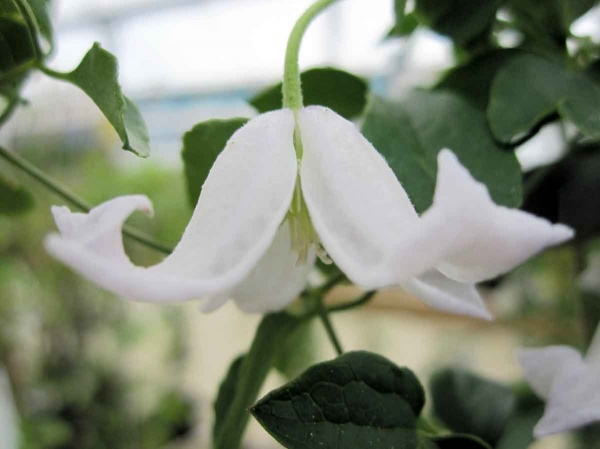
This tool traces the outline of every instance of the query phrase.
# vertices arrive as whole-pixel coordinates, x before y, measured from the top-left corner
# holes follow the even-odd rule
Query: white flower
[[[61,235],[50,235],[45,242],[48,252],[105,289],[134,300],[162,302],[202,299],[204,310],[214,309],[231,297],[243,310],[260,312],[281,309],[295,299],[303,287],[316,253],[324,249],[354,284],[370,289],[402,285],[433,307],[451,312],[490,318],[473,283],[501,274],[548,246],[560,243],[572,237],[572,230],[515,210],[495,205],[483,185],[475,181],[450,150],[440,151],[436,193],[432,207],[419,218],[406,193],[383,158],[350,122],[324,107],[310,106],[295,112],[285,109],[259,115],[234,134],[212,167],[189,225],[174,252],[161,263],[149,268],[135,267],[122,250],[121,224],[135,209],[151,212],[151,205],[145,196],[121,197],[100,205],[88,214],[72,214],[66,207],[52,209]]]
[[[543,416],[534,429],[534,434],[537,438],[578,428],[600,420],[600,325],[585,358],[581,356],[575,349],[567,346],[553,346],[537,349],[519,349],[518,358],[527,380],[536,394],[548,402]]]

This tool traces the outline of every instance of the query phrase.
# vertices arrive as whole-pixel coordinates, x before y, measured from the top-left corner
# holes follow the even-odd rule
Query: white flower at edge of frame
[[[550,346],[541,348],[519,349],[517,355],[525,376],[535,393],[541,398],[547,401],[546,409],[542,418],[537,424],[534,430],[534,435],[538,438],[579,428],[594,422],[600,422],[600,324],[585,357],[569,346]]]
[[[524,212],[494,205],[485,187],[474,179],[449,149],[439,153],[437,183],[433,206],[419,217],[407,195],[385,160],[351,123],[327,108],[312,106],[296,111],[280,110],[258,115],[233,135],[213,165],[191,219],[177,247],[163,262],[148,268],[134,266],[123,250],[121,227],[128,215],[137,209],[151,211],[151,205],[145,196],[120,197],[102,204],[87,214],[75,214],[62,207],[53,209],[60,234],[49,235],[45,243],[49,253],[104,289],[137,301],[168,302],[201,299],[204,310],[214,309],[230,298],[246,311],[263,312],[282,309],[301,292],[314,257],[314,250],[303,264],[296,264],[297,258],[289,249],[291,239],[284,223],[299,178],[303,199],[317,235],[328,254],[352,282],[369,290],[402,284],[431,306],[449,312],[491,318],[473,284],[501,274],[548,246],[566,241],[574,235],[568,227],[553,224]],[[296,159],[293,131],[297,128],[301,136],[303,155],[300,164]]]

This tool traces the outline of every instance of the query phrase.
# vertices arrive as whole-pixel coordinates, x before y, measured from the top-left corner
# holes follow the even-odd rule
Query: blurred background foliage
[[[339,328],[348,345],[376,350],[430,378],[428,417],[435,426],[477,435],[497,449],[564,448],[600,449],[600,429],[594,425],[565,439],[532,443],[531,430],[542,412],[542,404],[519,379],[502,345],[570,344],[584,351],[600,319],[600,98],[600,9],[594,0],[451,0],[381,1],[347,0],[318,20],[305,45],[303,66],[320,66],[304,73],[307,102],[324,103],[360,124],[365,134],[385,156],[421,212],[431,203],[436,151],[449,144],[498,201],[574,227],[578,237],[572,244],[546,252],[508,275],[482,286],[498,321],[489,326],[424,310],[400,292],[379,295],[366,309],[350,313]],[[0,145],[7,146],[93,204],[127,193],[144,193],[154,201],[156,217],[132,216],[130,222],[171,247],[179,240],[205,176],[221,144],[244,120],[229,120],[280,107],[277,86],[285,41],[294,19],[311,2],[227,1],[200,2],[140,0],[136,2],[57,2],[51,6],[57,18],[53,28],[45,15],[46,0],[0,1]],[[54,226],[48,207],[64,202],[12,166],[0,160],[0,365],[7,374],[20,421],[23,448],[148,448],[197,446],[211,399],[187,390],[186,371],[200,368],[197,381],[208,383],[210,366],[190,362],[195,351],[206,351],[211,364],[247,347],[250,331],[228,309],[213,316],[220,343],[209,353],[210,342],[194,339],[197,310],[180,307],[137,308],[101,291],[50,259],[41,248],[43,238]],[[114,131],[85,97],[68,85],[39,77],[19,6],[28,3],[40,24],[42,59],[61,69],[72,69],[96,39],[120,58],[120,84],[137,101],[149,127],[154,157],[143,161],[119,150]],[[313,328],[299,331],[288,357],[276,362],[283,377],[292,377],[327,354],[321,333]],[[126,239],[128,253],[136,263],[148,265],[160,259],[161,254]],[[251,432],[247,447],[268,447],[270,443]],[[216,116],[225,120],[218,133],[205,121]],[[482,354],[471,341],[479,335],[489,344]],[[196,42],[210,42],[214,55]],[[327,66],[338,66],[360,75],[337,71]],[[333,293],[332,302],[347,293]],[[227,367],[215,369],[221,377]]]
[[[0,298],[0,355],[3,367],[8,371],[22,423],[24,448],[158,448],[189,433],[196,418],[192,400],[179,386],[176,375],[167,381],[155,376],[140,380],[123,368],[135,362],[135,350],[155,328],[120,301],[94,287],[63,267],[54,263],[40,248],[40,239],[52,226],[51,215],[32,212],[15,219],[0,218]],[[157,220],[144,220],[163,241],[176,241],[189,216],[181,185],[173,182],[174,174],[151,163],[138,170],[119,171],[104,151],[63,152],[59,148],[42,150],[22,150],[28,159],[72,185],[76,190],[97,203],[123,192],[143,192],[152,196],[156,206],[167,213]],[[169,341],[163,352],[155,351],[152,356],[158,366],[171,366],[169,372],[176,373],[186,355],[186,327],[180,310],[167,307],[156,311],[163,339]],[[126,250],[138,263],[150,264],[156,261],[156,254],[132,243]],[[47,209],[56,201],[43,190],[32,186],[38,208]],[[140,407],[140,395],[145,398]]]

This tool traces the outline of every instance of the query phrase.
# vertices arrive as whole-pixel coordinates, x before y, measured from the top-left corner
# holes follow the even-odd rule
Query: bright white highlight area
[[[128,2],[63,0],[56,10],[58,37],[58,46],[53,65],[61,69],[70,69],[81,57],[82,53],[97,39],[118,57],[121,63],[121,82],[126,90],[136,93],[184,91],[206,91],[211,89],[238,88],[271,82],[281,76],[286,41],[293,24],[313,0],[282,1],[278,0],[179,0],[167,1],[137,0]],[[330,64],[365,73],[381,70],[396,45],[381,45],[384,37],[392,22],[392,0],[373,2],[358,0],[346,0],[330,8],[316,20],[307,33],[300,62],[304,67]]]

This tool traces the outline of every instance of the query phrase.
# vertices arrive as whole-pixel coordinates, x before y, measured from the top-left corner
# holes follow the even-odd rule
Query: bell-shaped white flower
[[[473,284],[503,273],[548,246],[561,243],[574,235],[568,227],[553,224],[524,212],[495,205],[484,186],[473,179],[450,150],[442,150],[439,155],[437,185],[433,205],[420,217],[386,161],[352,124],[329,109],[312,105],[294,112],[286,108],[255,117],[233,135],[211,169],[190,222],[174,252],[160,264],[147,268],[134,266],[123,251],[121,227],[126,217],[136,209],[151,212],[150,202],[143,196],[121,197],[98,206],[88,214],[75,214],[64,208],[52,209],[61,234],[46,238],[48,252],[107,290],[134,300],[162,302],[202,299],[204,310],[214,309],[231,297],[243,310],[261,312],[281,309],[294,300],[301,291],[316,254],[325,251],[354,283],[369,290],[401,284],[433,307],[450,312],[490,318]]]
[[[518,358],[527,380],[536,394],[548,402],[543,416],[534,429],[534,435],[538,438],[575,429],[596,422],[600,422],[600,325],[585,358],[573,348],[566,346],[552,346],[536,349],[519,349]]]

